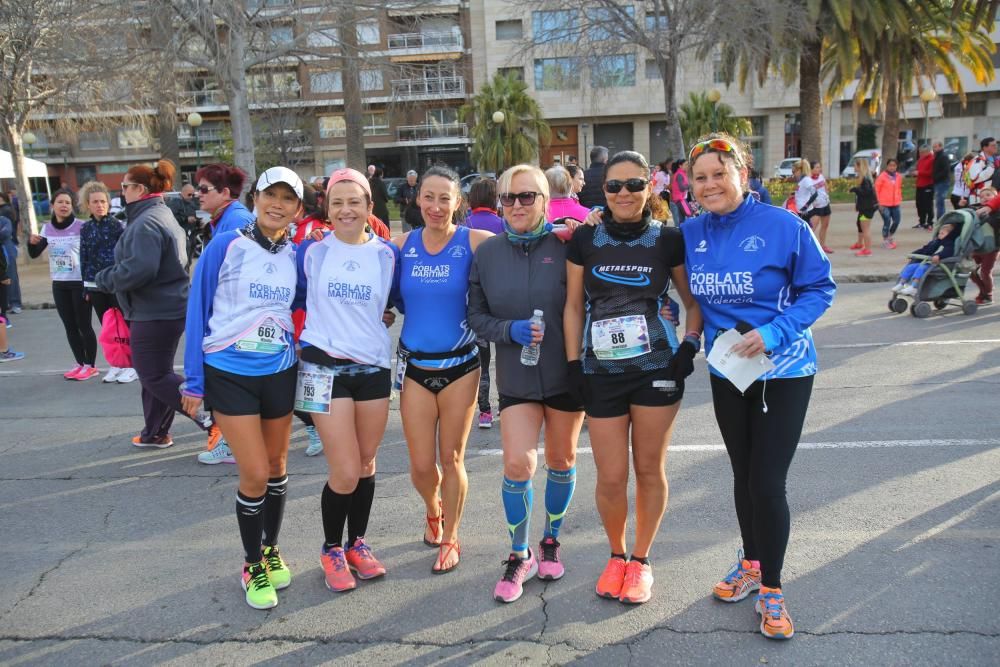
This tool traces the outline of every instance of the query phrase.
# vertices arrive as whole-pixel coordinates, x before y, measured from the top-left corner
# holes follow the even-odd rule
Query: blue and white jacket
[[[739,208],[727,215],[705,213],[687,221],[681,227],[685,241],[685,254],[691,292],[699,304],[704,318],[706,349],[708,355],[718,333],[743,321],[758,330],[775,367],[764,379],[802,377],[816,374],[816,352],[810,327],[832,304],[836,288],[831,273],[831,265],[808,224],[789,211],[762,203],[747,195]]]

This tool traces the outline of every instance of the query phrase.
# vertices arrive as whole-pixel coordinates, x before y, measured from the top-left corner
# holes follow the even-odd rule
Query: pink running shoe
[[[494,593],[494,599],[500,602],[508,603],[513,602],[520,598],[523,592],[523,583],[538,573],[538,562],[534,554],[529,550],[527,559],[522,559],[512,553],[507,560],[502,562],[505,566],[505,572],[495,588]]]
[[[328,549],[324,546],[321,550],[321,563],[324,573],[326,586],[332,591],[337,592],[349,591],[356,587],[356,582],[347,565],[344,549],[338,546]]]
[[[75,380],[77,375],[84,369],[83,365],[78,364],[62,375],[67,380]]]
[[[370,548],[364,541],[364,537],[359,537],[352,546],[345,551],[345,557],[348,567],[357,573],[357,577],[363,580],[367,580],[379,577],[386,574],[386,569],[374,556]]]
[[[77,381],[86,381],[100,374],[100,371],[96,368],[92,366],[83,366],[79,372],[76,375],[69,379]]]
[[[558,580],[564,576],[565,570],[560,560],[560,543],[553,537],[545,537],[540,543],[539,547],[541,554],[538,566],[538,577],[540,580],[551,581]]]

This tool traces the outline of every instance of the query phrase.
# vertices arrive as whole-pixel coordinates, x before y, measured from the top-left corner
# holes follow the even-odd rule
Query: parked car
[[[870,170],[873,176],[879,173],[881,165],[881,151],[877,149],[865,149],[856,152],[851,158],[846,166],[840,175],[844,178],[852,178],[856,176],[856,172],[854,168],[854,162],[858,159],[867,159],[869,164]]]
[[[795,164],[802,159],[798,157],[790,157],[782,160],[779,164],[775,166],[774,177],[777,178],[788,178],[792,177],[792,170]]]
[[[467,196],[471,188],[471,185],[477,180],[481,178],[487,178],[496,179],[496,174],[493,172],[484,172],[482,173],[471,173],[461,178],[461,192]]]

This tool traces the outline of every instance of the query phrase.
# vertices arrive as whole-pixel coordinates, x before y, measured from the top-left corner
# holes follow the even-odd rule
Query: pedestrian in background
[[[945,202],[951,183],[951,169],[948,156],[943,149],[943,144],[939,141],[935,141],[933,145],[933,154],[932,175],[936,214],[936,218],[942,217],[945,212]]]
[[[236,167],[220,163],[202,166],[195,174],[195,179],[200,208],[211,215],[209,226],[213,237],[224,232],[244,228],[254,222],[254,217],[249,208],[239,201],[247,176],[242,170]]]
[[[978,205],[980,201],[980,190],[990,185],[996,170],[996,157],[998,150],[997,141],[992,137],[986,137],[980,141],[981,150],[966,167],[963,178],[969,190],[967,201],[968,205]]]
[[[7,331],[8,325],[4,304],[6,300],[6,291],[10,283],[7,273],[8,263],[6,252],[0,244],[0,363],[4,363],[23,359],[25,355],[12,349],[9,347]],[[0,229],[1,231],[9,220],[4,217],[0,217]]]
[[[580,204],[577,200],[573,199],[571,195],[574,184],[568,170],[562,167],[552,167],[545,172],[546,181],[551,194],[551,198],[548,203],[546,212],[547,220],[552,221],[567,217],[581,221],[585,220],[590,210]]]
[[[389,199],[388,191],[383,179],[383,168],[374,165],[374,172],[370,174],[369,181],[373,205],[372,214],[388,227],[390,226],[388,203]],[[369,166],[370,173],[373,166]]]
[[[759,172],[755,169],[751,169],[749,173],[750,175],[748,184],[751,192],[756,193],[758,199],[762,204],[772,205],[772,200],[768,189],[761,178]]]
[[[406,173],[406,182],[400,185],[397,190],[396,201],[400,208],[402,221],[402,229],[404,233],[423,226],[424,224],[417,201],[419,191],[417,171],[411,170]]]
[[[882,247],[886,249],[895,249],[897,245],[894,236],[900,224],[900,209],[902,198],[902,188],[903,176],[897,172],[898,162],[895,158],[889,158],[886,163],[884,169],[875,180],[875,190],[880,214],[883,220],[882,239]]]
[[[918,158],[916,168],[916,206],[918,219],[917,224],[912,227],[930,230],[933,226],[934,216],[934,174],[935,156],[926,145],[921,145],[918,151]]]
[[[967,184],[964,179],[964,174],[969,164],[975,157],[975,153],[969,152],[955,165],[953,170],[954,182],[950,199],[954,210],[966,206],[969,193],[969,189]]]
[[[0,243],[0,248],[5,251],[8,263],[7,272],[7,278],[10,282],[7,287],[6,300],[2,302],[12,314],[19,314],[22,310],[22,300],[16,259],[19,254],[19,242],[18,238],[19,226],[19,213],[13,204],[7,193],[0,192],[0,217],[6,217],[10,222],[11,228],[9,236]]]
[[[579,203],[579,194],[582,190],[585,184],[585,177],[584,170],[576,164],[570,164],[565,166],[570,176],[572,184],[570,197]]]
[[[589,209],[598,206],[604,207],[608,204],[602,186],[604,181],[605,169],[609,153],[607,147],[596,145],[590,150],[590,159],[591,163],[584,173],[585,184],[579,194],[579,203]]]
[[[37,258],[48,248],[49,268],[55,305],[63,325],[68,342],[77,365],[62,375],[66,380],[85,381],[99,374],[95,367],[97,348],[97,339],[92,324],[92,312],[90,303],[85,298],[80,261],[81,230],[85,223],[74,214],[74,194],[68,190],[59,190],[53,195],[51,220],[43,226],[38,235],[30,235],[28,249],[30,257]]]
[[[676,226],[680,226],[687,218],[692,216],[692,211],[688,199],[690,187],[687,170],[685,166],[686,158],[680,158],[671,165],[670,197],[670,209]]]
[[[871,220],[878,207],[874,184],[871,177],[868,158],[855,159],[854,165],[856,174],[855,184],[850,190],[855,196],[856,224],[858,236],[856,242],[849,248],[856,251],[855,255],[861,257],[872,255],[870,230]]]

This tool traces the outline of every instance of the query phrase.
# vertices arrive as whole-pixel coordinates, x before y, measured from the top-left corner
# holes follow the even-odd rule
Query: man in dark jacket
[[[21,293],[16,260],[18,256],[18,213],[11,203],[6,193],[0,193],[0,217],[8,220],[9,230],[5,233],[0,233],[0,250],[5,251],[8,262],[7,277],[10,281],[5,296],[1,297],[3,301],[2,306],[14,314],[18,314],[22,311]]]
[[[608,148],[595,145],[590,152],[591,165],[584,171],[584,185],[579,194],[579,200],[581,205],[591,208],[597,206],[606,207],[607,203],[603,188],[605,166],[608,159]]]
[[[939,218],[943,216],[945,211],[945,201],[951,187],[951,176],[952,168],[948,156],[943,149],[943,145],[939,140],[933,143],[933,153],[934,157],[932,171],[933,187],[935,203],[936,217]]]
[[[417,171],[409,170],[406,176],[406,182],[398,187],[395,199],[400,208],[402,221],[402,228],[405,232],[425,225],[417,203],[419,188],[417,181]]]

